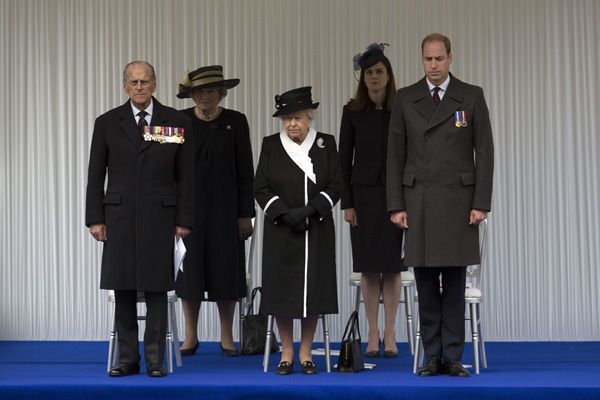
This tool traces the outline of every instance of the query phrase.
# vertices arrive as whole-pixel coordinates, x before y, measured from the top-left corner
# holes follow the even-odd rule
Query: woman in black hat
[[[386,168],[388,127],[396,90],[391,64],[383,52],[384,44],[371,44],[365,52],[354,57],[355,71],[360,69],[360,78],[356,94],[344,107],[340,131],[340,158],[344,183],[344,188],[341,199],[341,207],[344,211],[344,218],[350,225],[354,272],[362,272],[361,287],[369,329],[366,356],[377,358],[380,354],[380,334],[377,323],[380,297],[383,297],[385,320],[384,341],[384,357],[396,357],[398,353],[395,341],[395,326],[396,314],[401,291],[402,251],[403,231],[390,222],[386,206]]]
[[[253,164],[248,122],[244,114],[218,106],[220,102],[227,94],[227,90],[239,85],[239,79],[224,79],[222,66],[215,65],[200,68],[187,74],[185,79],[179,86],[178,98],[192,98],[197,106],[182,111],[193,121],[193,142],[195,149],[195,221],[192,233],[185,241],[187,252],[182,273],[178,275],[176,286],[178,296],[182,298],[185,321],[185,337],[181,351],[182,355],[194,355],[198,347],[197,326],[201,301],[216,301],[219,312],[221,333],[220,343],[223,354],[236,357],[239,353],[233,342],[232,327],[236,302],[246,295],[245,254],[244,242],[252,233],[251,219],[254,215],[253,184]]]
[[[302,330],[299,357],[302,373],[313,374],[318,371],[312,360],[311,351],[318,315],[338,313],[336,279],[335,248],[335,236],[332,209],[338,200],[342,189],[342,181],[336,144],[333,136],[316,131],[311,125],[313,114],[319,103],[312,103],[310,87],[303,87],[275,96],[276,113],[272,116],[281,118],[282,131],[264,138],[255,179],[255,198],[265,213],[263,245],[261,313],[275,315],[282,344],[282,356],[276,373],[283,375],[291,374],[294,355],[292,330],[294,318],[301,318]]]

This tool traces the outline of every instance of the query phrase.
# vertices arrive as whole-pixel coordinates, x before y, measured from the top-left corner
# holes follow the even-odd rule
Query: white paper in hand
[[[175,237],[174,242],[174,276],[176,280],[180,269],[183,273],[183,261],[185,257],[186,252],[186,248],[182,239]]]

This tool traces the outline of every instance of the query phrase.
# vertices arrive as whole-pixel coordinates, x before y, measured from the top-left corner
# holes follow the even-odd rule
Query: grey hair
[[[125,67],[123,71],[123,82],[127,82],[127,71],[129,67],[137,64],[141,64],[146,66],[149,68],[152,81],[156,82],[156,76],[154,68],[151,64],[145,61],[135,60],[130,62],[125,66]]]

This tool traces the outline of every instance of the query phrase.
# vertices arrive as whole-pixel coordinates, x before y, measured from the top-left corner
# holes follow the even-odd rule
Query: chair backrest
[[[482,278],[482,273],[485,261],[486,252],[487,236],[488,222],[486,218],[485,220],[481,221],[479,225],[479,240],[480,260],[480,264],[476,265],[471,265],[467,267],[467,287],[473,287],[481,290]]]

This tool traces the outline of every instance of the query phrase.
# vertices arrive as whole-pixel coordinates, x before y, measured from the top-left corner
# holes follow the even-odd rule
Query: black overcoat
[[[342,183],[339,160],[334,137],[317,131],[317,137],[309,151],[317,181],[314,185],[288,155],[281,141],[280,134],[264,137],[255,179],[255,197],[261,208],[265,210],[262,262],[262,290],[261,312],[291,317],[304,317],[311,315],[338,313],[336,277],[335,246],[335,230],[331,210],[340,198]],[[318,215],[309,219],[310,229],[302,234],[295,233],[283,223],[277,223],[278,218],[291,209],[305,206],[308,202],[316,209]]]
[[[391,117],[388,150],[388,167],[387,202],[389,211],[407,211],[409,228],[405,230],[405,266],[461,266],[479,264],[478,226],[469,225],[469,216],[472,209],[487,211],[491,209],[494,155],[492,133],[488,110],[482,88],[464,83],[451,75],[447,90],[440,104],[435,107],[425,78],[414,84],[398,91]],[[456,126],[455,111],[465,111],[467,126]]]
[[[185,128],[185,142],[181,144],[152,142],[144,141],[138,130],[130,102],[107,112],[96,119],[91,145],[86,198],[86,225],[105,223],[107,231],[107,239],[104,244],[100,287],[104,289],[163,291],[174,289],[173,257],[175,225],[191,228],[193,224],[193,175],[192,128],[190,120],[177,110],[162,105],[154,97],[151,125]],[[105,192],[105,179],[108,174],[108,180]]]
[[[374,104],[370,104],[364,112],[351,111],[347,104],[344,108],[340,128],[339,150],[344,186],[341,199],[341,209],[355,208],[359,226],[354,227],[350,226],[354,272],[373,273],[391,273],[403,271],[402,254],[402,230],[391,222],[387,211],[385,189],[388,130],[390,118],[390,112],[386,110],[376,110]]]
[[[245,243],[239,240],[238,218],[253,218],[255,214],[253,190],[254,172],[249,127],[245,115],[234,110],[223,109],[218,118],[209,122],[199,120],[194,113],[194,107],[182,111],[193,122],[195,169],[194,230],[185,240],[187,251],[183,271],[177,276],[176,289],[179,297],[191,300],[228,301],[237,300],[246,295]]]

